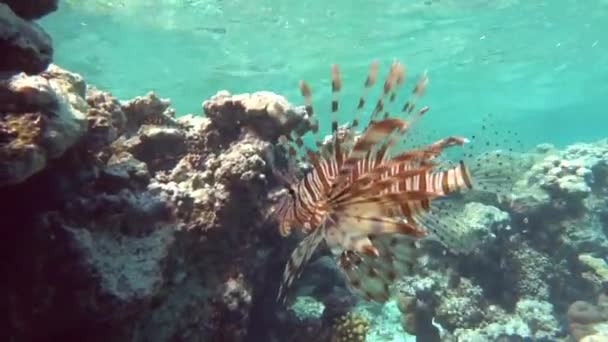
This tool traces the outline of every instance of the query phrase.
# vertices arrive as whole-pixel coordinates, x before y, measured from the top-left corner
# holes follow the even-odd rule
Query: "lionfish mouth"
[[[411,149],[403,149],[403,141],[417,121],[429,111],[428,106],[418,108],[417,104],[426,91],[428,80],[426,73],[419,77],[395,115],[390,112],[406,79],[405,67],[396,61],[391,64],[380,94],[361,133],[357,134],[369,90],[378,82],[378,62],[371,63],[352,121],[342,126],[338,126],[337,115],[340,108],[339,97],[342,86],[338,65],[331,67],[331,136],[324,141],[319,136],[319,126],[312,103],[312,90],[306,82],[300,81],[299,86],[311,125],[316,149],[307,148],[302,136],[292,133],[279,139],[280,145],[288,151],[291,175],[297,162],[306,162],[312,166],[302,179],[289,181],[289,192],[273,216],[279,223],[280,234],[287,236],[293,228],[300,228],[307,234],[291,255],[284,272],[278,298],[285,299],[286,290],[300,274],[304,264],[308,261],[319,244],[324,241],[335,256],[338,265],[352,290],[369,300],[384,301],[388,299],[390,285],[399,277],[414,270],[418,257],[416,240],[431,235],[455,252],[467,252],[467,242],[459,240],[458,229],[466,229],[451,206],[445,202],[449,195],[475,188],[491,191],[506,190],[510,181],[509,154],[491,153],[481,158],[451,162],[444,158],[443,151],[451,147],[461,147],[470,140],[463,137],[451,136]]]

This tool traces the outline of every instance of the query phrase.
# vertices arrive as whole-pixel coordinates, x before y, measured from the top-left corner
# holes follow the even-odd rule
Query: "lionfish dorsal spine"
[[[304,100],[305,110],[307,114],[311,130],[312,131],[317,149],[321,147],[322,142],[319,136],[319,121],[315,115],[315,111],[312,102],[312,91],[309,85],[304,81],[300,81],[298,85],[300,90],[300,93]]]
[[[396,76],[397,71],[398,73],[398,63],[395,61],[391,63],[391,64],[383,85],[382,91],[378,99],[377,99],[375,107],[370,117],[370,123],[375,121],[380,113],[384,110],[385,106],[385,100],[387,96],[391,93],[393,88],[395,84]]]
[[[366,98],[369,91],[375,84],[377,79],[378,71],[378,61],[374,61],[370,64],[369,69],[364,85],[362,92],[359,98],[355,115],[351,123],[351,127],[356,128],[359,124],[360,117],[366,102]]]
[[[333,64],[331,67],[331,89],[332,93],[331,106],[331,131],[333,135],[337,134],[338,129],[337,114],[339,110],[339,96],[342,86],[342,82],[340,76],[340,72],[337,64]]]

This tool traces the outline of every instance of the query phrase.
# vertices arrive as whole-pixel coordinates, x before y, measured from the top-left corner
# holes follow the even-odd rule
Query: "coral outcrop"
[[[605,191],[608,157],[608,144],[605,140],[594,144],[584,143],[572,145],[562,151],[557,151],[551,146],[544,145],[537,148],[536,161],[515,186],[512,206],[515,211],[521,211],[533,216],[551,213],[560,213],[564,215],[575,215],[586,206],[584,202],[593,192]]]
[[[210,100],[203,103],[204,110],[207,116],[216,122],[218,126],[227,131],[234,130],[238,127],[246,127],[252,130],[259,136],[268,141],[275,141],[280,135],[295,131],[301,134],[310,128],[304,109],[300,107],[295,108],[290,105],[284,97],[268,92],[258,92],[251,94],[233,95],[224,91],[212,96]],[[226,107],[230,110],[219,110]]]
[[[82,79],[68,74],[51,65],[48,72],[39,76],[28,76],[21,74],[0,82],[0,96],[2,101],[0,105],[0,186],[18,184],[46,167],[49,160],[59,158],[85,134],[87,105],[81,92],[83,84]]]

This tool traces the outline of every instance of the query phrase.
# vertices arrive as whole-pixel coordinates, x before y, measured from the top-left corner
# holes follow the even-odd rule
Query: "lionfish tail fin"
[[[477,134],[472,135],[470,143],[465,146],[465,154],[464,161],[467,166],[472,182],[473,189],[496,194],[501,197],[510,195],[517,175],[523,171],[519,154],[524,148],[516,130],[505,130],[500,118],[490,113],[481,118],[481,127],[477,129]]]
[[[516,174],[516,159],[513,153],[498,150],[481,154],[471,162],[468,170],[472,184],[472,188],[480,191],[493,193],[502,196],[510,196],[514,183],[514,178]]]

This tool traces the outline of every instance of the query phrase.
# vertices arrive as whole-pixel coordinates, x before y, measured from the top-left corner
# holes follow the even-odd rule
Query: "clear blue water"
[[[83,1],[64,1],[60,10],[42,20],[42,25],[55,37],[56,63],[84,75],[89,82],[110,91],[121,99],[131,98],[151,90],[171,99],[179,114],[200,113],[202,101],[223,88],[234,93],[268,90],[287,96],[290,101],[300,104],[296,82],[302,78],[310,81],[319,107],[328,106],[330,63],[341,64],[345,81],[344,100],[354,107],[369,61],[377,58],[386,67],[394,57],[406,63],[412,75],[428,69],[431,84],[424,102],[433,108],[433,128],[451,133],[463,131],[487,112],[495,113],[502,126],[519,130],[527,143],[551,142],[560,146],[579,141],[590,141],[606,136],[608,93],[608,5],[607,0],[499,1],[474,0],[401,1],[383,0],[353,2],[349,0],[288,2],[274,0],[180,1],[176,0],[134,1]],[[342,112],[343,120],[352,113]]]

